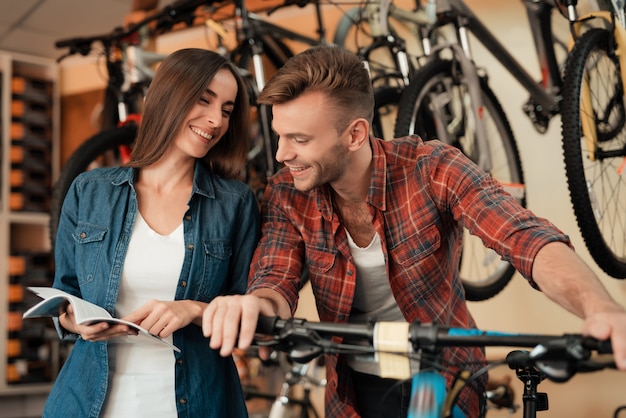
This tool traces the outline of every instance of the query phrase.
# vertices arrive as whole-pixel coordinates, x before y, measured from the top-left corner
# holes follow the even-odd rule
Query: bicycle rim
[[[562,119],[563,153],[570,196],[576,219],[583,239],[590,254],[599,267],[610,276],[620,279],[626,278],[626,134],[625,123],[626,117],[623,100],[624,88],[620,75],[619,62],[610,45],[611,32],[604,29],[592,29],[579,38],[571,52],[566,65],[563,94]],[[583,133],[583,120],[587,124]]]
[[[81,173],[97,167],[118,166],[125,162],[122,147],[130,147],[136,138],[137,128],[133,123],[123,127],[113,128],[99,133],[89,138],[78,147],[64,165],[53,188],[50,213],[49,232],[52,248],[54,245],[63,201],[74,179]]]
[[[451,145],[458,147],[466,156],[477,162],[481,152],[474,136],[473,121],[468,109],[469,97],[458,68],[453,68],[453,62],[446,60],[435,60],[420,69],[402,95],[395,132],[395,136],[417,134],[426,140],[443,137],[438,132],[445,129],[451,139]],[[487,133],[492,160],[492,166],[489,173],[503,185],[505,189],[517,198],[525,206],[525,194],[522,169],[518,150],[513,137],[512,131],[501,106],[488,86],[485,80],[481,79],[481,88],[483,104],[483,117],[486,122]],[[464,229],[462,254],[460,266],[460,275],[468,301],[479,301],[491,298],[500,292],[509,282],[515,271],[511,264],[505,261],[494,251],[485,247],[481,240]]]

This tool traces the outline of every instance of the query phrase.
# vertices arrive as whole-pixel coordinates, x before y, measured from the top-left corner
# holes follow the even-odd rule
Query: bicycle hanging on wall
[[[581,234],[592,258],[610,276],[620,279],[626,279],[626,107],[624,101],[624,88],[626,77],[626,20],[623,0],[604,1],[602,9],[577,17],[577,2],[573,0],[565,0],[566,14],[574,22],[572,32],[575,40],[566,64],[563,84],[562,127],[563,150],[567,179],[571,201]],[[592,26],[585,31],[583,25]]]

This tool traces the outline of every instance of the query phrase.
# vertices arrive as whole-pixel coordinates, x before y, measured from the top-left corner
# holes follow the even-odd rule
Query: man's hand
[[[611,339],[614,359],[617,367],[622,371],[626,371],[626,312],[621,310],[596,313],[590,316],[586,319],[583,325],[583,334],[593,337],[599,340],[604,340]]]
[[[203,314],[202,328],[205,337],[210,337],[210,348],[219,349],[222,356],[227,356],[231,355],[235,346],[243,351],[249,348],[253,340],[259,315],[260,314],[270,315],[274,314],[268,307],[269,303],[253,295],[218,296],[208,305]]]

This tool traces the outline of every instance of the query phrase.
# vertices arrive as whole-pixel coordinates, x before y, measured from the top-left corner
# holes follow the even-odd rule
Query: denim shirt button
[[[186,404],[187,402],[188,401],[184,398],[182,398],[178,401],[182,404]]]
[[[191,220],[191,216],[190,215],[186,215],[185,218],[188,222],[189,221]]]
[[[183,363],[183,359],[178,359],[177,362],[178,365],[182,365]]]
[[[193,250],[194,249],[194,245],[193,244],[189,244],[188,247],[189,250]]]
[[[81,232],[80,234],[80,238],[82,239],[86,238],[87,234],[85,232]]]
[[[181,281],[180,286],[182,287],[186,287],[187,285],[187,281],[183,281],[185,280]]]

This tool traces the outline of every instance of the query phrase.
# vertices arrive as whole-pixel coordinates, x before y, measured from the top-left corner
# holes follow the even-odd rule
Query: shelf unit
[[[26,290],[25,286],[50,286],[53,278],[53,262],[48,238],[49,208],[52,184],[59,172],[59,105],[58,66],[54,61],[0,50],[0,133],[0,288],[0,363],[0,400],[1,404],[22,403],[29,396],[46,396],[61,364],[63,346],[59,341],[49,319],[22,321],[21,315],[24,310],[36,302],[37,297]]]

